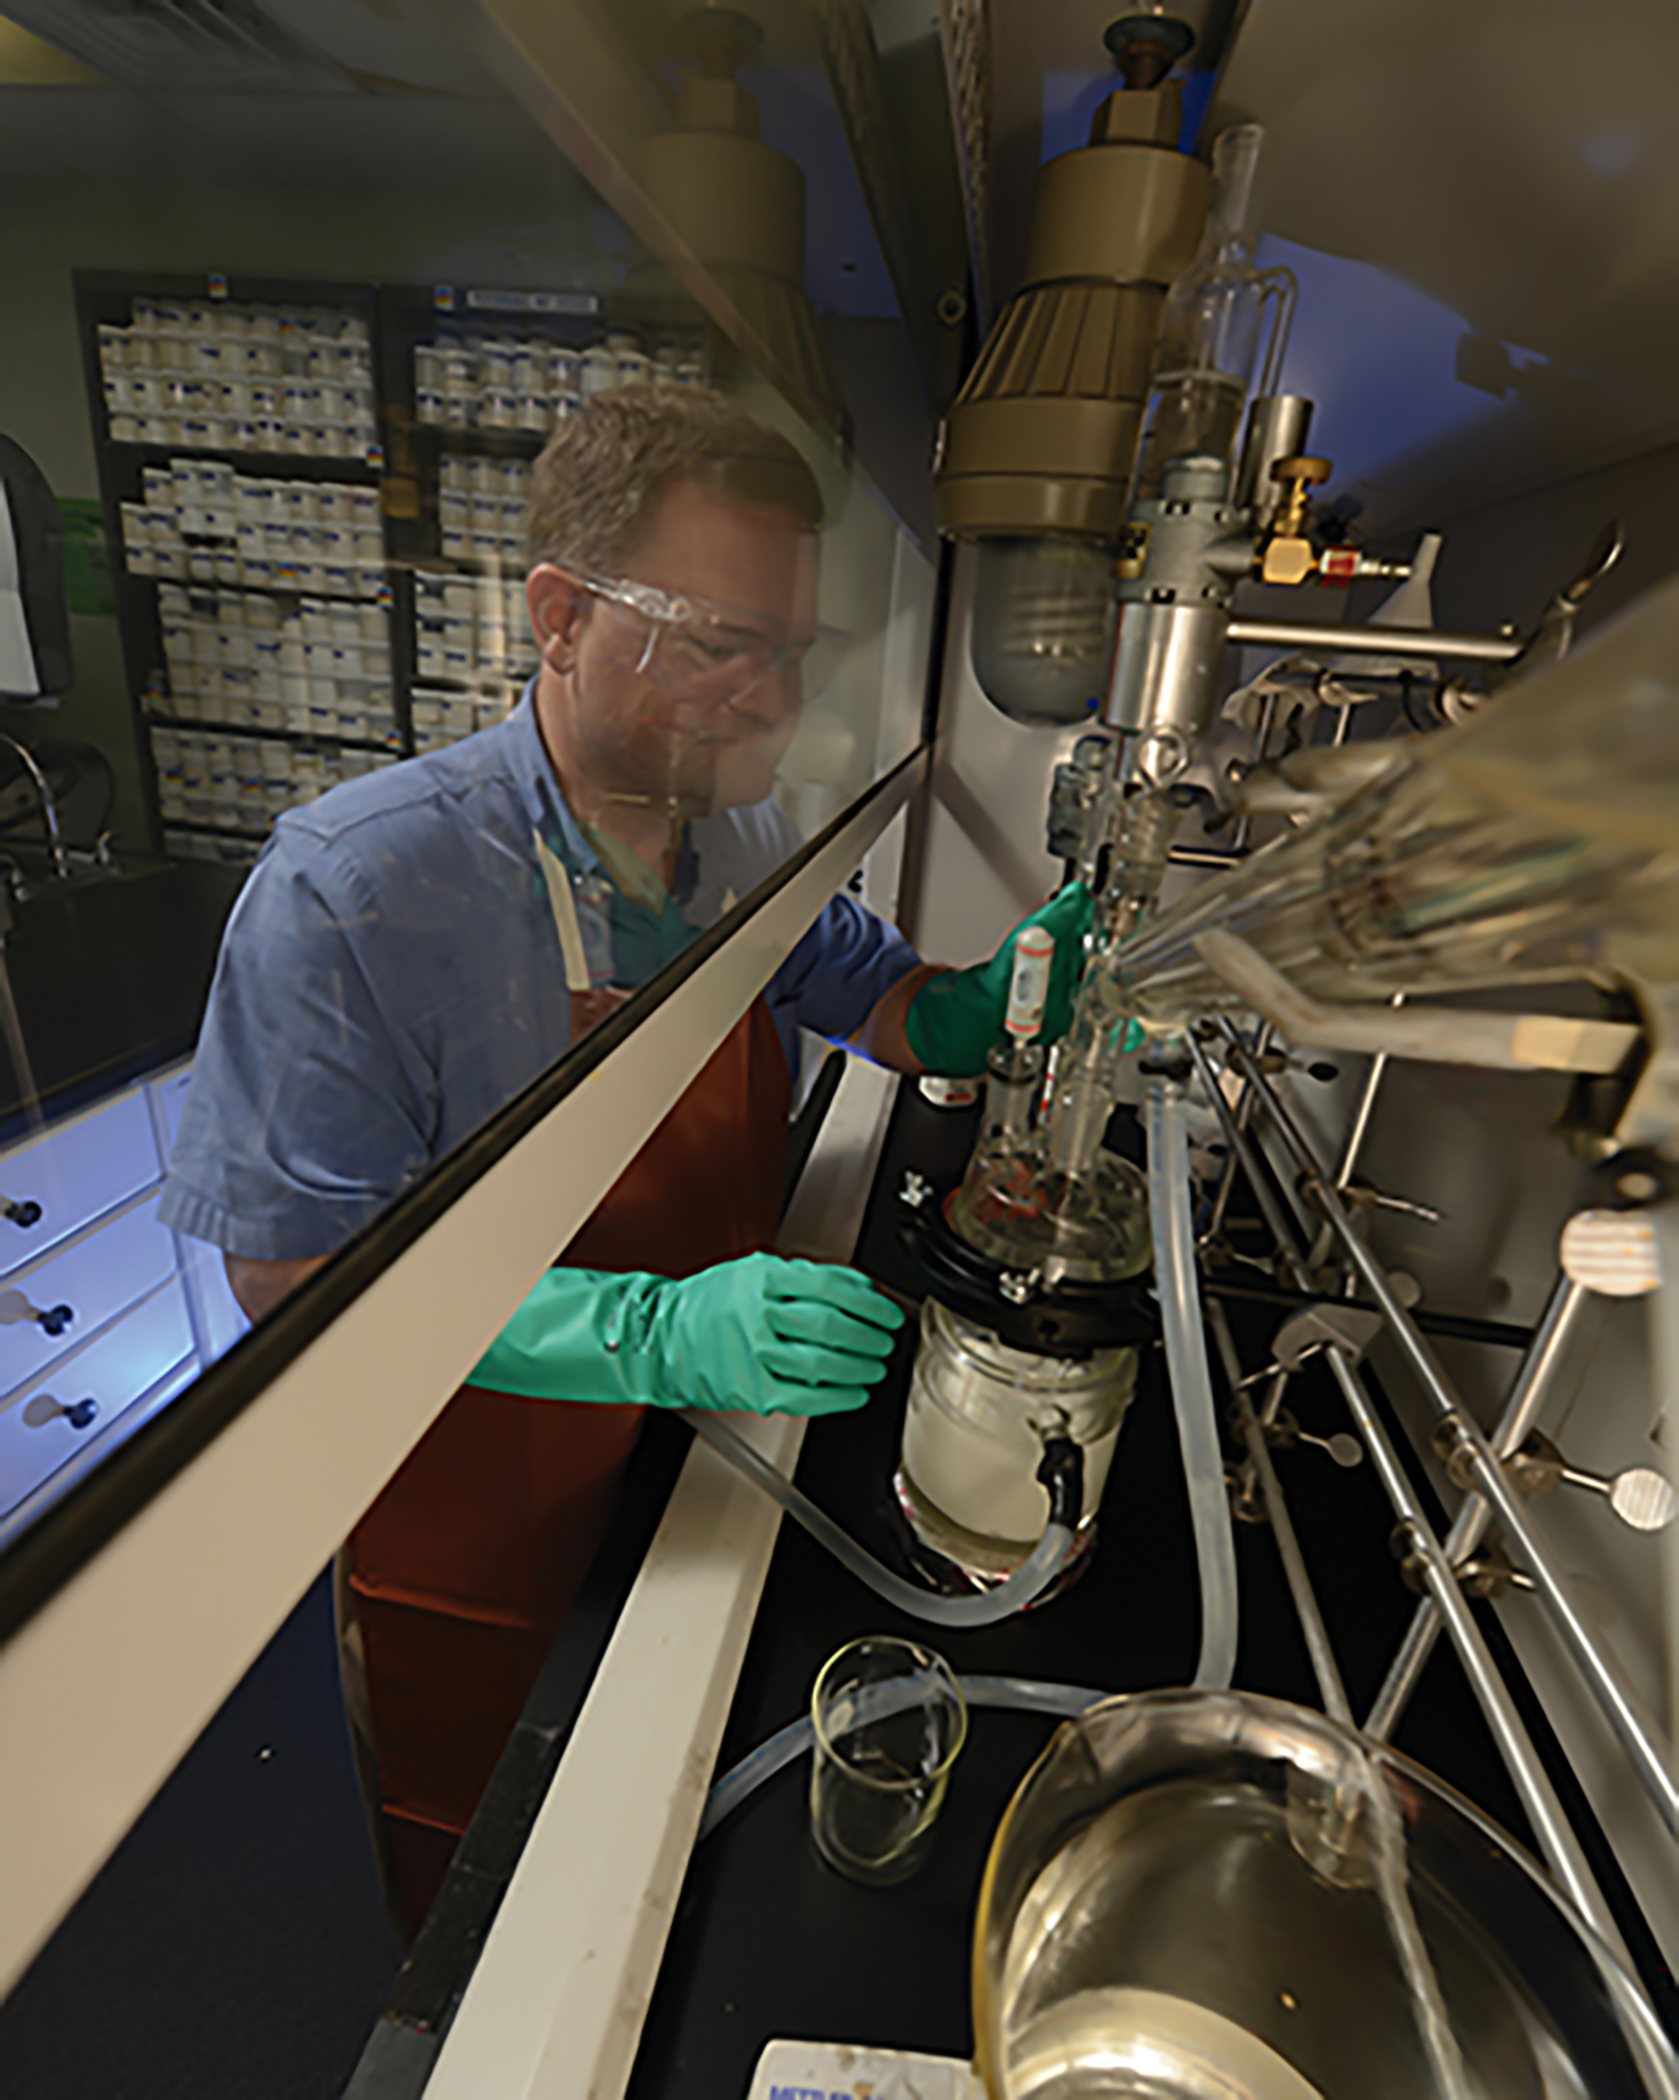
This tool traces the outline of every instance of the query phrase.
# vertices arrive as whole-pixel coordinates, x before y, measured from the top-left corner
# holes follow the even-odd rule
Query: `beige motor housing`
[[[1096,111],[1089,145],[1045,163],[1036,180],[1023,285],[1002,313],[945,422],[935,473],[937,517],[941,531],[959,538],[1060,536],[1111,543],[1118,535],[1164,293],[1195,253],[1209,202],[1210,176],[1205,164],[1175,150],[1181,119],[1177,88],[1170,84],[1147,89],[1118,89]]]
[[[648,140],[643,157],[643,188],[663,218],[693,256],[700,261],[771,356],[772,371],[827,422],[839,427],[844,406],[804,291],[805,181],[798,164],[759,139],[757,101],[731,75],[756,36],[756,24],[730,10],[698,11],[682,24],[700,65],[680,78],[676,128]]]

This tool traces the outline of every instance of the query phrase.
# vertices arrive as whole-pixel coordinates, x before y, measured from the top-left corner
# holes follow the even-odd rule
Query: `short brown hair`
[[[622,571],[666,489],[687,482],[721,498],[787,513],[804,531],[818,531],[823,521],[823,498],[812,470],[787,438],[719,393],[695,387],[634,385],[594,395],[582,409],[560,421],[534,467],[528,526],[528,560],[606,576]]]

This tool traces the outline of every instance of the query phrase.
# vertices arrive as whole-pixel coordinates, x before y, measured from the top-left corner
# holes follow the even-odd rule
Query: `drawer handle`
[[[44,1214],[40,1202],[31,1199],[20,1201],[0,1197],[0,1214],[20,1228],[27,1229],[39,1223]]]
[[[73,1307],[63,1303],[44,1309],[35,1307],[22,1291],[14,1289],[0,1293],[0,1326],[32,1322],[38,1325],[47,1335],[55,1338],[62,1335],[74,1322],[76,1315]]]
[[[98,1402],[90,1396],[73,1403],[61,1403],[49,1394],[36,1394],[23,1408],[23,1419],[27,1427],[39,1428],[59,1419],[66,1420],[73,1429],[82,1430],[90,1426],[98,1416]]]

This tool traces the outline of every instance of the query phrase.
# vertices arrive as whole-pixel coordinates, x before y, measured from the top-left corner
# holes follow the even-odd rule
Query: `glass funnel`
[[[1062,1729],[1017,1792],[994,1841],[981,1894],[973,1958],[978,2068],[990,2100],[1557,2100],[1649,2100],[1679,2091],[1679,2069],[1641,1994],[1533,1864],[1480,1813],[1404,1758],[1310,1711],[1239,1693],[1159,1692],[1108,1701]]]

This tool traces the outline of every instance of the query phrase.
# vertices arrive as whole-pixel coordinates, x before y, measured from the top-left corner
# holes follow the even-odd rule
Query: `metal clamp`
[[[1565,1485],[1586,1489],[1606,1497],[1614,1514],[1632,1530],[1651,1533],[1665,1529],[1679,1513],[1679,1495],[1660,1472],[1648,1466],[1631,1466],[1608,1477],[1571,1465],[1554,1441],[1535,1429],[1503,1464],[1517,1492],[1527,1496],[1551,1493]],[[1461,1469],[1462,1461],[1448,1458],[1448,1470],[1455,1464]]]
[[[1352,1305],[1306,1308],[1290,1317],[1280,1328],[1272,1344],[1272,1362],[1243,1380],[1244,1386],[1253,1386],[1281,1374],[1298,1372],[1306,1362],[1329,1347],[1338,1350],[1349,1363],[1357,1364],[1385,1323],[1380,1312]]]
[[[1497,1601],[1513,1589],[1530,1592],[1535,1588],[1532,1578],[1514,1565],[1501,1543],[1490,1540],[1474,1553],[1455,1564],[1460,1586],[1470,1598]]]
[[[1290,1409],[1280,1407],[1270,1420],[1261,1422],[1261,1430],[1267,1442],[1280,1450],[1302,1445],[1322,1449],[1341,1469],[1352,1469],[1362,1464],[1365,1455],[1363,1446],[1357,1437],[1343,1430],[1326,1437],[1304,1430]]]

